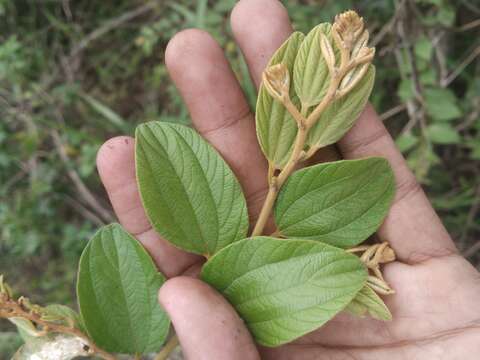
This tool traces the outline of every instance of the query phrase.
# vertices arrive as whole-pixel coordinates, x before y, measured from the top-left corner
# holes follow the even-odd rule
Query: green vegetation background
[[[188,114],[166,71],[163,59],[166,43],[180,29],[195,27],[207,30],[221,43],[252,105],[255,98],[255,90],[250,82],[245,64],[232,39],[228,17],[235,0],[81,1],[59,0],[0,0],[0,270],[18,294],[26,294],[39,303],[60,302],[74,306],[73,289],[79,255],[96,228],[114,218],[95,168],[95,155],[102,142],[116,134],[132,134],[136,124],[149,120],[189,123]],[[460,249],[476,266],[480,266],[480,180],[480,2],[465,0],[284,0],[295,28],[305,32],[321,21],[331,21],[335,14],[350,8],[358,10],[367,20],[377,52],[377,77],[372,100],[430,197]],[[10,328],[4,321],[0,328],[0,359],[16,345]]]

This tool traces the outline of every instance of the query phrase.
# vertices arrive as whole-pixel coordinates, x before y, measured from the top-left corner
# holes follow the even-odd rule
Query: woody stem
[[[44,320],[38,315],[34,313],[26,311],[16,302],[12,300],[5,301],[0,309],[0,318],[12,318],[19,317],[24,318],[42,327],[49,332],[69,334],[80,338],[85,341],[90,348],[91,352],[106,360],[116,360],[116,357],[111,354],[106,352],[98,347],[91,341],[89,337],[79,330],[75,328],[49,322]]]
[[[295,120],[297,124],[298,129],[292,152],[285,166],[277,176],[269,178],[269,190],[255,226],[251,236],[257,236],[262,234],[273,208],[275,201],[282,186],[295,169],[298,164],[305,158],[304,150],[309,131],[316,123],[325,109],[334,99],[341,79],[344,73],[344,69],[333,74],[329,87],[326,94],[322,100],[307,118],[302,115],[287,96],[282,102]]]

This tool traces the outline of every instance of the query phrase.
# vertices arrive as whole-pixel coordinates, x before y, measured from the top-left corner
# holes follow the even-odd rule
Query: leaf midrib
[[[173,130],[179,138],[180,138],[184,145],[190,153],[193,160],[200,169],[201,176],[208,189],[208,194],[210,201],[210,205],[212,205],[215,210],[215,215],[216,225],[214,228],[216,233],[215,240],[215,244],[210,250],[203,230],[204,229],[200,226],[198,217],[195,215],[195,223],[196,223],[202,238],[203,243],[207,254],[209,254],[211,250],[215,250],[218,240],[220,230],[219,227],[219,216],[218,209],[217,205],[213,196],[212,189],[208,180],[206,174],[200,161],[193,151],[192,147],[190,146],[180,132],[173,125],[172,128]],[[209,156],[212,149],[209,149],[207,144],[199,143],[198,148],[203,146],[207,156]],[[189,201],[190,209],[191,207],[193,213],[197,215],[197,212],[193,209],[192,202],[193,201]],[[216,165],[218,160],[215,158],[215,173],[218,168]],[[185,191],[189,200],[191,200],[190,196],[188,196],[188,192]],[[181,182],[185,189],[183,181]],[[217,178],[216,173],[214,178]]]
[[[324,310],[326,309],[320,304],[316,304],[316,305],[309,306],[301,309],[298,309],[287,314],[271,319],[262,320],[256,321],[249,321],[248,324],[258,324],[268,322],[277,321],[298,313],[303,311],[307,311],[313,308],[319,307],[318,308],[323,310],[329,314],[329,316],[332,311],[328,310]],[[340,298],[345,297],[350,294],[346,292],[342,295],[341,295],[334,297],[327,302],[332,302]],[[318,322],[313,320],[308,323],[313,323],[318,324]],[[302,320],[302,323],[307,322],[306,320]],[[355,295],[354,293],[354,295],[350,297],[353,299]],[[337,313],[342,310],[340,308],[337,312],[336,310]],[[350,287],[353,288],[353,285]]]
[[[143,145],[139,141],[139,145],[143,154],[143,160],[147,163],[149,170],[150,175],[158,190],[162,194],[162,198],[164,198],[163,194],[164,188],[160,185],[150,169],[153,169],[152,163],[147,155],[148,150],[145,149]],[[173,173],[180,184],[181,183],[184,189],[183,183],[179,177],[175,168],[169,158],[168,153],[164,147],[160,143],[156,138],[154,134],[152,129],[146,124],[142,129],[146,129],[151,133],[149,134],[153,139],[162,149],[165,155],[164,157],[165,161],[169,162],[171,167],[175,170]],[[191,236],[188,235],[180,224],[179,224],[174,216],[171,216],[171,220],[177,225],[176,227],[183,235],[183,239],[189,239]],[[152,149],[154,150],[157,148],[150,141],[149,137],[144,133],[142,137],[144,142]],[[191,209],[192,213],[196,213],[192,209],[190,201],[187,201]],[[195,246],[195,242],[189,241],[193,249]],[[151,219],[152,223],[155,224],[154,219]],[[186,199],[190,200],[187,194]],[[158,231],[161,233],[164,231]],[[198,222],[197,225],[197,230],[198,228]],[[168,233],[171,231],[167,231]]]
[[[184,189],[186,189],[185,183],[179,175],[176,168],[170,158],[168,150],[157,138],[149,125],[145,126],[151,134],[151,139],[155,141],[162,149],[165,155],[165,161],[169,163],[178,182],[178,183],[182,184],[182,191],[187,200],[186,202],[190,210],[193,215],[193,221],[198,232],[205,247],[205,237],[203,233],[202,229],[198,223],[197,214],[192,205],[192,202],[188,192]],[[180,230],[183,235],[182,239],[187,239],[191,238],[191,235],[187,234],[184,228],[178,224],[174,216],[171,216],[172,220],[177,224],[176,228]],[[159,191],[163,193],[163,187],[157,182],[157,178],[155,176],[151,176],[156,184]],[[163,128],[159,126],[158,128],[162,133],[165,138],[168,142],[168,137]],[[148,141],[146,136],[142,136],[148,145],[155,149],[155,147]],[[168,129],[169,128],[175,131],[175,137],[181,137],[173,128],[169,123]],[[154,169],[153,168],[152,164],[147,156],[145,156],[150,168]],[[195,248],[195,242],[189,241],[193,248]],[[201,173],[203,174],[203,169],[201,169]],[[188,143],[186,148],[189,148]],[[197,160],[195,156],[193,157]],[[208,254],[208,247],[207,252]]]
[[[310,277],[299,284],[295,284],[279,289],[269,292],[262,293],[260,296],[265,297],[271,296],[282,292],[291,290],[300,287],[307,285],[314,286],[311,282],[312,278],[314,278],[320,270],[312,273]],[[327,264],[324,265],[320,268],[323,270],[332,266],[340,262],[347,261],[351,262],[351,259],[341,258],[337,258]],[[225,292],[238,281],[239,281],[250,273],[258,270],[262,267],[258,267],[252,271],[250,271],[235,279],[224,291]],[[241,306],[258,299],[250,297],[242,300],[241,302],[235,303],[235,307]],[[356,272],[361,269],[351,271],[346,271],[332,275],[327,276],[329,277],[333,277],[342,275],[347,273]],[[269,267],[272,265],[282,264],[281,263],[291,259],[287,259],[281,262],[271,263],[264,266],[265,267]],[[337,289],[343,287],[339,286],[327,287],[326,286],[322,288],[333,289]],[[301,257],[309,256],[318,255],[318,252],[311,254],[307,254]],[[298,261],[302,261],[299,258]]]
[[[107,257],[108,251],[105,249],[103,237],[106,235],[102,232],[100,239],[99,239],[103,254],[101,258],[104,259],[106,258],[112,268],[118,272],[119,272],[119,266],[116,266],[112,261],[108,255]],[[116,279],[112,279],[116,283],[121,283],[120,290],[122,294],[121,302],[126,309],[129,309],[125,300],[126,296],[121,278],[119,277]],[[111,238],[105,241],[109,241],[112,240],[115,246],[111,247],[114,249],[114,255],[118,262],[118,255],[116,243],[112,232],[114,231],[113,227],[108,228],[108,236]],[[132,320],[129,312],[126,317],[128,326],[131,335],[134,333],[132,325]],[[134,347],[138,350],[138,344],[136,338],[132,335],[133,343]],[[114,340],[118,345],[117,338],[109,337],[110,340]],[[100,257],[100,254],[91,254],[91,256]],[[96,292],[95,290],[96,297],[102,297]],[[91,284],[96,284],[93,280]],[[120,344],[121,348],[124,345]],[[106,274],[104,271],[104,277]],[[95,289],[95,287],[92,288]],[[110,320],[107,321],[110,322]]]
[[[231,282],[225,287],[221,289],[222,293],[228,292],[228,289],[245,276],[246,276],[256,271],[260,268],[272,265],[273,266],[286,262],[293,262],[293,260],[300,261],[302,258],[310,256],[323,252],[324,255],[333,253],[337,253],[336,252],[335,248],[329,250],[330,245],[319,243],[313,243],[311,248],[307,250],[309,252],[299,255],[295,255],[285,258],[285,256],[282,260],[264,264],[258,265],[253,268],[249,269],[245,272],[238,276]],[[249,263],[246,267],[248,268],[250,266],[250,262],[253,260],[253,256]],[[284,251],[283,249],[279,248],[278,250]],[[316,249],[316,250],[312,252],[312,249]],[[238,256],[235,260],[238,261]],[[256,241],[254,238],[252,241]],[[337,251],[341,251],[340,249]]]

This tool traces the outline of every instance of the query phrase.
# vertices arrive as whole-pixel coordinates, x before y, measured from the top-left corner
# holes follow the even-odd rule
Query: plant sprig
[[[0,318],[11,319],[20,318],[29,321],[36,330],[36,336],[40,337],[55,333],[71,335],[80,339],[84,342],[85,355],[95,355],[106,360],[115,360],[116,357],[98,347],[90,337],[76,326],[76,319],[58,314],[53,314],[48,308],[36,304],[32,304],[28,298],[22,296],[15,300],[10,286],[4,280],[2,275],[0,275]]]
[[[369,35],[368,30],[364,29],[364,20],[353,11],[348,11],[337,16],[331,30],[336,47],[340,50],[340,62],[336,59],[333,45],[324,33],[320,33],[320,46],[322,54],[330,74],[328,89],[322,100],[308,116],[304,116],[305,110],[298,109],[292,102],[290,95],[290,77],[287,66],[282,63],[269,67],[263,72],[262,83],[272,97],[281,102],[296,122],[298,129],[292,152],[287,162],[278,175],[274,175],[275,165],[269,162],[269,191],[251,236],[261,235],[270,215],[277,196],[280,189],[299,163],[311,157],[320,148],[312,147],[305,152],[305,143],[311,129],[318,121],[325,110],[332,102],[341,98],[346,95],[358,84],[365,74],[374,56],[375,49],[367,47]]]

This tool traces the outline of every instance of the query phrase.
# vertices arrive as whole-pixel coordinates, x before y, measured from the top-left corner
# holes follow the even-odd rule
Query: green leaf
[[[319,119],[316,125],[310,130],[307,142],[308,146],[314,146],[320,148],[337,142],[353,125],[364,109],[374,85],[375,73],[375,67],[371,64],[368,70],[359,83],[346,95],[340,99],[335,101],[327,107]]]
[[[14,331],[3,330],[0,334],[0,352],[4,357],[6,359],[11,359],[11,356],[21,347],[23,343],[22,339],[18,333]]]
[[[369,286],[365,285],[352,301],[345,309],[347,311],[355,315],[362,317],[366,315],[367,313],[374,318],[379,320],[388,321],[392,320],[392,315],[387,307],[383,301]]]
[[[413,81],[410,78],[401,80],[397,90],[397,94],[402,101],[402,102],[406,102],[414,98],[415,96],[412,85],[413,85]]]
[[[24,318],[18,317],[12,317],[14,318],[9,318],[9,321],[13,323],[16,327],[21,338],[26,342],[30,341],[30,340],[41,336],[41,331],[37,329],[35,325],[29,320]]]
[[[425,65],[426,69],[421,71],[419,78],[420,83],[424,86],[435,86],[437,83],[437,74],[436,69],[430,66],[430,62],[425,61]]]
[[[476,141],[474,140],[468,143],[467,144],[471,151],[470,156],[471,159],[476,160],[480,160],[480,141]]]
[[[287,161],[297,133],[297,126],[294,119],[281,103],[273,98],[261,84],[259,92],[256,109],[256,120],[257,136],[263,152],[269,161],[274,164],[277,168],[281,168]],[[304,38],[303,34],[299,32],[294,32],[280,48],[275,52],[268,65],[270,66],[282,63],[286,65],[291,75],[293,66],[298,49]],[[291,86],[290,95],[291,99],[297,106],[299,105],[298,98],[294,95],[293,86]]]
[[[51,304],[42,309],[41,314],[41,318],[46,321],[51,322],[59,323],[68,326],[72,325],[77,328],[83,332],[85,331],[83,321],[77,312],[67,306],[62,305],[58,304]]]
[[[346,307],[364,285],[367,274],[364,266],[357,257],[338,248],[314,241],[293,239],[284,240],[267,237],[255,237],[237,242],[217,253],[203,267],[201,278],[223,294],[239,313],[258,343],[267,346],[277,346],[291,341],[321,326]]]
[[[346,160],[320,164],[297,171],[290,177],[282,188],[275,204],[274,213],[277,226],[282,235],[289,237],[304,238],[321,241],[339,247],[348,247],[353,246],[361,242],[376,231],[387,214],[394,195],[395,186],[394,175],[386,159],[373,157],[359,160]]]
[[[426,133],[428,137],[433,143],[440,144],[455,144],[461,142],[461,138],[457,131],[453,127],[448,124],[444,123],[438,124],[432,124],[426,129]]]
[[[150,122],[137,127],[136,136],[136,157],[137,177],[142,201],[149,219],[155,230],[170,242],[182,249],[199,254],[210,255],[231,243],[245,237],[248,229],[248,218],[246,202],[239,184],[229,167],[213,148],[191,128],[171,123]]]
[[[296,93],[305,109],[319,103],[326,93],[330,77],[327,65],[323,57],[320,46],[320,33],[324,33],[331,41],[331,24],[327,23],[323,23],[318,25],[309,32],[300,46],[295,62],[293,72],[293,82]]]
[[[432,4],[438,6],[442,6],[444,4],[444,0],[420,0],[419,3]]]
[[[421,38],[416,41],[414,49],[415,53],[416,56],[423,60],[429,61],[431,57],[431,55],[433,48],[432,41],[423,35]]]
[[[129,129],[129,125],[128,125],[127,121],[122,118],[118,114],[108,107],[106,106],[96,99],[92,97],[87,94],[80,93],[80,95],[92,108],[94,110],[108,121],[117,128],[121,130],[125,130]]]
[[[431,144],[425,141],[420,141],[416,147],[408,154],[407,161],[408,166],[412,169],[417,180],[421,183],[427,184],[430,180],[428,179],[428,175],[430,170],[433,165],[440,163],[440,160],[433,150]]]
[[[82,255],[80,261],[77,286],[77,294],[80,310],[89,334],[98,346],[109,352],[137,354],[158,351],[167,336],[169,328],[169,320],[157,300],[158,290],[165,281],[165,277],[158,272],[152,260],[144,248],[118,224],[111,224],[100,229],[89,242]]]
[[[406,152],[414,147],[419,141],[418,137],[410,133],[405,133],[398,137],[395,142],[397,146],[401,152]]]
[[[455,8],[453,7],[449,4],[443,4],[440,8],[439,6],[438,12],[436,18],[439,23],[445,26],[450,27],[454,23],[455,19],[456,11],[455,13]]]
[[[449,89],[431,88],[427,88],[425,91],[425,99],[427,110],[429,114],[434,120],[443,121],[447,121],[452,120],[458,118],[462,116],[462,112],[457,103],[457,99],[453,92]]]

